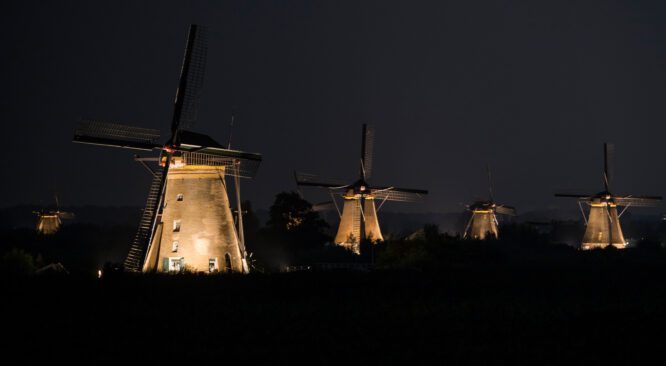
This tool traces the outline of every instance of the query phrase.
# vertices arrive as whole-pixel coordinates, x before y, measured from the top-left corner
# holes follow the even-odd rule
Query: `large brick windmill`
[[[356,254],[360,254],[360,241],[367,239],[373,241],[383,240],[377,216],[377,212],[386,201],[395,201],[410,202],[420,199],[429,192],[425,190],[400,188],[389,186],[370,186],[367,181],[371,176],[372,170],[374,131],[364,123],[362,133],[362,140],[359,175],[359,179],[350,184],[345,184],[340,181],[322,179],[310,174],[295,173],[297,186],[321,187],[327,189],[331,195],[336,208],[340,217],[340,223],[334,240],[336,244],[351,250]],[[338,208],[335,197],[340,195],[344,200],[342,212]],[[379,207],[376,207],[375,201],[380,201]]]
[[[626,247],[626,242],[621,228],[620,219],[623,213],[630,207],[655,207],[662,198],[658,196],[651,196],[615,195],[610,192],[611,174],[611,154],[613,149],[612,145],[604,143],[604,191],[592,195],[584,194],[554,194],[558,197],[569,197],[576,198],[584,218],[586,226],[586,230],[580,247],[584,250],[606,247],[610,245],[621,249]],[[582,206],[583,202],[590,206],[589,215],[586,217]],[[618,215],[617,206],[625,206]]]
[[[179,272],[186,269],[197,272],[249,272],[243,236],[242,217],[239,213],[238,229],[231,212],[225,177],[231,175],[234,179],[238,212],[242,212],[240,208],[239,178],[252,178],[261,161],[261,155],[234,150],[224,147],[210,137],[190,130],[196,119],[198,99],[202,88],[207,52],[206,29],[197,25],[192,25],[189,30],[181,73],[175,100],[173,117],[170,127],[170,136],[165,143],[159,143],[160,131],[94,121],[83,122],[75,132],[74,142],[160,152],[159,158],[135,158],[151,171],[153,178],[146,205],[137,232],[125,261],[125,268],[130,271],[150,271]],[[158,162],[159,168],[151,170],[145,162],[150,160]]]

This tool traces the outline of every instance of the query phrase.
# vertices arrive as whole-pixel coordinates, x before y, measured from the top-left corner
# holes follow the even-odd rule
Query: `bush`
[[[14,248],[3,255],[0,265],[0,271],[5,274],[12,275],[25,276],[34,274],[36,269],[34,258],[28,253],[20,249]]]

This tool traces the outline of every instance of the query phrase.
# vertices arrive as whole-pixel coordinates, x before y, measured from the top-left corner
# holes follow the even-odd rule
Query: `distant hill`
[[[394,237],[403,237],[412,233],[421,228],[426,224],[434,224],[438,226],[440,231],[454,235],[462,232],[469,218],[469,213],[464,211],[443,213],[407,213],[384,211],[379,213],[380,225],[384,234],[387,238]],[[501,223],[549,222],[554,220],[558,221],[581,220],[580,212],[576,210],[540,210],[538,211],[530,211],[515,217],[510,217],[502,216],[498,217]],[[323,214],[324,218],[331,226],[331,230],[335,231],[339,222],[338,214],[334,211],[330,211]],[[261,219],[263,215],[259,211],[257,214]]]
[[[464,211],[444,213],[406,213],[386,211],[379,212],[380,224],[386,238],[394,238],[407,236],[427,224],[433,224],[438,225],[441,232],[452,234],[463,232],[470,213]],[[75,219],[64,221],[64,224],[91,224],[102,227],[120,226],[125,225],[135,227],[139,221],[142,208],[137,206],[95,206],[89,205],[64,207],[60,210],[75,213]],[[577,209],[567,210],[547,209],[524,212],[515,217],[499,217],[500,223],[548,223],[552,221],[582,221],[581,212]],[[43,208],[35,205],[21,205],[0,209],[0,229],[31,228],[36,225],[36,216],[33,212]],[[656,214],[645,214],[629,210],[622,218],[623,224],[631,222],[657,222],[661,220],[661,216]],[[334,234],[340,219],[336,211],[328,211],[320,213],[331,227],[330,232]],[[269,216],[268,210],[260,209],[255,212],[262,226],[266,224]]]
[[[379,213],[380,225],[384,234],[385,238],[403,238],[413,233],[427,224],[436,224],[441,232],[453,235],[463,232],[469,217],[469,212],[429,213],[405,213],[384,211]],[[520,224],[524,223],[543,224],[547,226],[553,221],[566,222],[583,222],[582,216],[579,210],[567,210],[548,209],[524,212],[514,217],[504,216],[498,216],[499,224],[510,223]],[[629,210],[622,217],[623,227],[628,234],[633,234],[634,228],[638,224],[646,224],[655,225],[661,222],[661,214],[645,214]],[[333,234],[337,227],[339,220],[337,212],[325,212],[324,217],[331,227]]]

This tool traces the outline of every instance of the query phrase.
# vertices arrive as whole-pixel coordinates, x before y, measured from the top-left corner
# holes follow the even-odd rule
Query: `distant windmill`
[[[489,189],[489,200],[483,201],[478,201],[468,206],[468,210],[472,212],[465,229],[463,237],[482,240],[486,239],[489,234],[497,239],[499,235],[498,226],[497,214],[515,216],[516,212],[515,208],[505,205],[499,205],[494,201],[490,167],[487,168]]]
[[[657,205],[662,198],[658,196],[636,196],[630,195],[622,196],[614,195],[610,192],[611,174],[611,156],[613,148],[611,144],[604,143],[604,191],[592,195],[580,194],[554,194],[558,197],[572,197],[577,199],[582,214],[586,224],[586,230],[583,239],[581,248],[585,250],[596,248],[602,248],[611,245],[621,249],[626,247],[626,242],[621,228],[620,219],[623,213],[630,207],[652,207]],[[590,206],[589,214],[586,218],[582,205],[584,203]],[[618,215],[617,206],[625,206]]]
[[[47,235],[55,234],[60,228],[62,224],[62,220],[68,219],[72,219],[76,216],[72,213],[68,212],[60,211],[59,206],[59,201],[57,195],[55,195],[55,202],[56,204],[55,209],[50,210],[44,209],[34,212],[38,217],[36,229],[39,233]]]
[[[85,122],[75,131],[74,142],[144,150],[156,150],[160,152],[159,158],[135,158],[154,175],[138,230],[125,261],[125,268],[130,271],[147,271],[179,272],[186,268],[198,272],[249,272],[242,230],[242,215],[239,215],[238,229],[234,226],[225,179],[226,175],[234,177],[238,213],[242,211],[240,205],[240,178],[252,178],[261,161],[261,155],[233,150],[218,143],[209,136],[187,130],[195,123],[199,96],[202,88],[207,51],[205,28],[193,24],[189,30],[180,79],[174,104],[174,114],[170,125],[171,137],[164,143],[158,143],[160,131],[92,121]],[[161,169],[153,171],[145,161],[157,161]]]
[[[371,177],[373,154],[374,131],[364,123],[362,133],[362,141],[359,173],[360,177],[357,181],[351,184],[346,184],[339,181],[321,179],[311,174],[295,173],[296,182],[298,186],[306,186],[326,188],[333,199],[333,203],[338,210],[340,222],[334,242],[339,245],[351,250],[356,254],[360,254],[360,242],[366,238],[373,241],[384,240],[378,222],[377,213],[386,201],[393,201],[412,202],[418,200],[428,193],[426,190],[399,188],[391,186],[370,186],[367,181]],[[345,202],[341,213],[335,200],[335,196],[341,196]],[[375,206],[375,201],[381,201],[379,207]],[[315,205],[315,210],[319,210],[319,205]]]

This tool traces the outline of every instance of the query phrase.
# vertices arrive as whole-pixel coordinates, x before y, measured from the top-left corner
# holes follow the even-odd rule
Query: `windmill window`
[[[183,201],[183,194],[181,193],[177,195],[177,201]]]
[[[173,223],[173,231],[175,232],[179,232],[180,230],[181,224],[181,220],[174,220]]]
[[[178,241],[173,241],[172,246],[172,252],[176,252],[178,251],[179,243]]]

